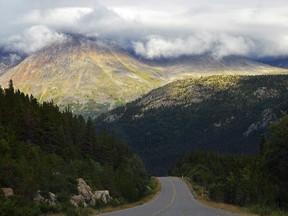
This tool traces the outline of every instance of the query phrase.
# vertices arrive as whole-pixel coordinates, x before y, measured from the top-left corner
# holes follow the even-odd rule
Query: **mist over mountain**
[[[26,58],[26,54],[20,53],[13,51],[6,50],[4,47],[0,47],[0,76],[8,70],[13,67],[14,67],[24,60]]]

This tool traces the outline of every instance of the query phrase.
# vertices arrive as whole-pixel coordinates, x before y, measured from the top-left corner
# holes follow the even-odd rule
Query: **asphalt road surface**
[[[174,177],[162,177],[158,179],[160,180],[162,189],[159,195],[154,199],[148,203],[137,207],[118,211],[109,213],[102,214],[100,215],[107,216],[234,216],[237,214],[234,214],[220,210],[208,207],[200,203],[193,198],[185,182],[178,178]]]

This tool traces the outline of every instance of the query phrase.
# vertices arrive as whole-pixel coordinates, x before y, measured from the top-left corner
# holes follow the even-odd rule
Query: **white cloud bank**
[[[65,40],[64,32],[77,33],[87,35],[96,35],[111,38],[125,47],[132,47],[137,55],[149,59],[165,57],[176,57],[182,55],[195,55],[207,53],[217,57],[221,57],[229,55],[237,55],[258,57],[273,56],[288,56],[288,5],[286,0],[244,0],[240,1],[222,0],[168,0],[164,2],[148,0],[139,2],[130,0],[107,0],[103,1],[85,0],[80,1],[72,0],[26,0],[11,0],[7,3],[0,2],[0,21],[3,25],[0,35],[0,42],[13,49],[17,49],[29,53],[34,52],[51,43]]]
[[[202,34],[190,36],[184,39],[180,38],[172,39],[166,39],[156,36],[149,37],[145,42],[134,42],[133,47],[136,53],[141,56],[148,59],[161,58],[166,58],[177,57],[183,55],[199,55],[207,53],[219,58],[230,55],[247,56],[252,55],[251,51],[253,50],[254,44],[253,42],[244,38],[240,36],[233,36],[224,34],[216,35],[211,35],[207,33],[206,34]]]

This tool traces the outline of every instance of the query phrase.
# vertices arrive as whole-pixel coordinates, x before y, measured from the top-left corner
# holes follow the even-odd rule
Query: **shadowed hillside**
[[[96,121],[96,128],[108,128],[115,131],[118,136],[126,140],[133,150],[143,158],[148,170],[155,174],[165,174],[169,166],[173,165],[177,157],[183,154],[200,148],[232,153],[255,154],[258,150],[258,144],[259,134],[264,133],[269,123],[275,121],[281,112],[288,110],[288,76],[282,75],[271,75],[269,76],[216,76],[190,79],[174,82],[151,92],[135,101],[101,116]]]

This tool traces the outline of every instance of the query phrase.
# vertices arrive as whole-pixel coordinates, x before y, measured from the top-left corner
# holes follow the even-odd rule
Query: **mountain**
[[[130,54],[108,40],[93,39],[80,36],[69,35],[66,42],[53,44],[28,57],[19,65],[5,73],[0,79],[0,85],[1,83],[4,87],[11,78],[15,86],[25,93],[32,94],[41,101],[52,100],[61,107],[65,107],[69,105],[70,109],[79,113],[88,115],[90,110],[101,112],[105,111],[120,104],[133,100],[139,96],[161,85],[165,82],[158,70],[150,67],[140,62]]]
[[[286,69],[288,69],[288,58],[286,55],[286,57],[270,58],[266,58],[259,60],[265,64],[272,65],[270,66],[278,67]]]
[[[221,152],[245,154],[254,154],[258,152],[259,135],[265,132],[269,124],[274,121],[280,116],[282,111],[288,111],[288,75],[263,75],[261,76],[214,76],[188,79],[174,82],[150,92],[146,95],[135,101],[111,111],[97,118],[95,124],[97,129],[107,128],[126,141],[134,151],[141,156],[148,170],[154,174],[167,174],[168,167],[174,165],[177,157],[197,149],[207,149]]]
[[[62,109],[68,108],[75,113],[94,117],[100,114],[118,106],[134,100],[139,97],[158,87],[162,86],[170,82],[188,77],[221,74],[252,74],[283,73],[287,72],[286,70],[270,66],[242,57],[230,56],[219,60],[208,55],[196,56],[184,56],[173,59],[147,60],[141,59],[107,39],[99,38],[92,38],[76,35],[67,35],[65,41],[54,43],[31,55],[26,58],[19,64],[12,68],[13,64],[5,69],[5,73],[0,76],[0,85],[7,86],[9,79],[13,80],[15,87],[28,94],[33,94],[40,102],[45,101],[53,101]]]

